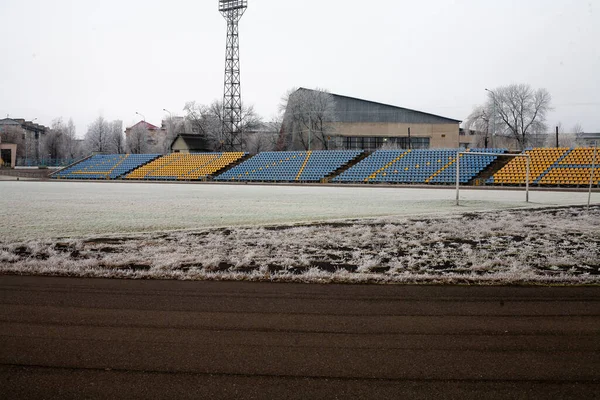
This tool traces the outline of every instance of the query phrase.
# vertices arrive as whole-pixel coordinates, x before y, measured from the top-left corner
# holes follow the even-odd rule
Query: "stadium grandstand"
[[[149,163],[128,174],[124,179],[137,180],[183,180],[192,181],[205,179],[217,173],[227,167],[241,160],[248,153],[238,152],[226,152],[224,153],[174,153],[164,156]]]
[[[52,178],[59,179],[91,179],[95,180],[102,179],[116,179],[159,157],[159,154],[114,154],[110,155],[94,155],[64,169],[52,174]]]
[[[348,183],[371,182],[402,183],[431,183],[448,184],[456,182],[455,166],[458,149],[445,149],[443,150],[378,150],[341,174],[333,180],[333,182]],[[460,157],[460,183],[467,183],[476,177],[485,169],[496,160],[497,156],[491,155],[472,157]],[[497,153],[505,153],[507,149],[473,149],[474,152]]]
[[[594,159],[594,148],[534,148],[525,151],[530,157],[531,162],[529,183],[534,185],[551,186],[582,186],[589,185],[592,171],[592,165],[599,161]],[[489,179],[487,183],[499,185],[524,185],[526,180],[526,159],[521,156],[512,160]],[[597,167],[594,172],[593,184],[599,185],[600,176]]]
[[[300,151],[266,152],[261,153],[219,176],[214,180],[221,181],[248,181],[271,182],[319,182],[363,154],[363,150],[334,150],[328,151],[319,150],[315,151]]]
[[[456,184],[456,167],[457,155],[464,151],[460,158],[460,183],[474,185],[482,184],[516,186],[526,185],[526,157],[499,157],[508,154],[506,149],[489,148],[475,149],[459,149],[378,150],[369,154],[362,150],[330,150],[263,152],[251,157],[242,152],[206,153],[173,153],[168,155],[148,154],[113,154],[92,156],[51,175],[56,179],[110,180],[115,179],[164,181],[191,181],[214,180],[220,182],[304,182],[420,184]],[[595,154],[593,148],[533,148],[525,151],[530,160],[530,186],[589,186],[591,172],[594,168],[593,184],[600,185],[600,168],[596,167],[600,154]]]

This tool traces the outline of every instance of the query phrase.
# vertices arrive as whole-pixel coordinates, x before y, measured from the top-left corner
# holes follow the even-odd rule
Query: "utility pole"
[[[311,148],[311,144],[312,128],[312,118],[310,112],[309,114],[309,125],[308,142],[308,149],[310,152]]]
[[[588,213],[589,212],[591,201],[592,188],[594,183],[595,167],[596,167],[597,153],[598,146],[597,145],[597,141],[594,141],[594,148],[593,157],[590,175],[590,180],[588,196],[587,209]]]
[[[489,135],[489,129],[490,119],[489,115],[486,115],[487,113],[485,109],[484,108],[483,115],[483,120],[485,123],[486,124],[485,127],[486,128],[484,140],[484,148],[488,149]],[[466,132],[467,135],[471,133],[470,132]]]
[[[493,125],[492,126],[492,131],[491,146],[493,147],[495,146],[495,142],[496,124],[495,126],[496,120],[496,101],[495,94],[493,91],[486,88],[485,91],[486,91],[491,94],[493,102],[492,121]]]
[[[556,126],[556,148],[560,147],[559,146],[559,128],[560,127]]]

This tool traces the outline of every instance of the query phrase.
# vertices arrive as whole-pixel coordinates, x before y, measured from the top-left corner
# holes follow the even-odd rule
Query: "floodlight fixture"
[[[223,13],[227,13],[231,11],[238,10],[245,10],[247,7],[247,0],[219,0],[219,11]]]

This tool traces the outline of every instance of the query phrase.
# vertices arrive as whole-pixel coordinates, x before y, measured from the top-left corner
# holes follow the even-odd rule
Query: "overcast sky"
[[[475,105],[485,102],[485,89],[515,83],[527,83],[550,90],[554,108],[547,121],[551,126],[561,121],[567,129],[580,122],[586,132],[600,132],[600,0],[432,0],[412,1],[382,0],[371,2],[347,0],[249,0],[249,7],[240,24],[242,94],[244,103],[252,105],[266,120],[275,115],[282,95],[292,87],[324,88],[335,93],[411,108],[463,120]],[[218,0],[119,0],[0,0],[0,118],[10,115],[49,125],[54,118],[74,119],[81,137],[95,118],[122,119],[127,127],[140,120],[135,111],[145,115],[147,121],[159,125],[166,109],[180,116],[187,101],[206,103],[222,98],[226,23],[218,11]]]

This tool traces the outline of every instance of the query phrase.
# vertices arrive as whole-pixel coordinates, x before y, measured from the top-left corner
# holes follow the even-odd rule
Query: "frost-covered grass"
[[[524,190],[461,190],[462,206],[456,208],[454,201],[455,193],[452,188],[437,189],[387,188],[373,186],[357,187],[222,185],[153,184],[137,183],[19,182],[0,182],[0,243],[20,240],[159,231],[216,227],[250,226],[338,220],[350,218],[367,218],[387,216],[444,215],[468,211],[583,204],[587,201],[587,193],[551,192],[531,192],[531,204],[524,203]],[[600,204],[600,193],[594,193],[593,201]]]
[[[600,206],[593,206],[589,213],[581,207],[474,212],[425,218],[400,216],[290,225],[214,228],[129,235],[89,235],[84,238],[12,240],[0,242],[0,272],[7,273],[94,277],[279,281],[301,282],[394,283],[449,283],[512,284],[517,283],[600,284]]]

